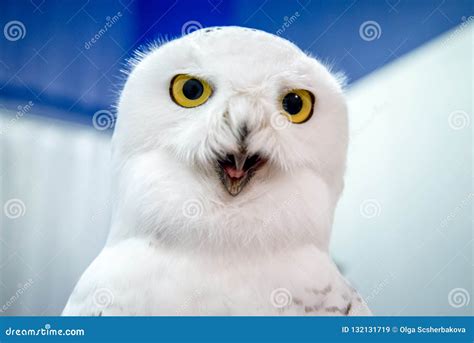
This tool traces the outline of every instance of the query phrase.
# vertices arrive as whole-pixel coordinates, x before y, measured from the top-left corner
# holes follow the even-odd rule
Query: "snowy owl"
[[[134,59],[118,103],[118,117],[113,138],[113,210],[110,233],[106,246],[81,277],[64,310],[63,315],[285,315],[370,315],[367,305],[339,272],[328,253],[334,211],[342,190],[348,140],[347,109],[339,80],[322,64],[285,39],[258,30],[236,27],[217,27],[199,30],[178,39],[151,47]]]

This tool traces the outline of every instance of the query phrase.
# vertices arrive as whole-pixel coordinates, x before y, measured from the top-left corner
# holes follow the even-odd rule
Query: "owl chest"
[[[148,281],[137,286],[143,289],[144,297],[134,303],[150,315],[297,315],[340,314],[348,311],[347,302],[341,295],[335,282],[331,264],[315,255],[299,254],[283,257],[277,256],[273,259],[260,259],[236,261],[214,261],[205,259],[161,256],[158,252],[158,262],[139,279]]]

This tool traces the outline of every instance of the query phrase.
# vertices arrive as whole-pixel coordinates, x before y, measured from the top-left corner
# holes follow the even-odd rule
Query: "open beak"
[[[233,196],[238,195],[249,181],[256,171],[266,163],[266,159],[257,154],[252,155],[239,153],[240,154],[228,154],[223,158],[218,160],[218,174],[226,190]]]

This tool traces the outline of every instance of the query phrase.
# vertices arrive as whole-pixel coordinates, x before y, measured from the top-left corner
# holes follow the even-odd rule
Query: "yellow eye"
[[[193,76],[189,75],[181,74],[177,74],[172,80],[170,86],[170,93],[171,97],[175,103],[183,107],[190,108],[199,106],[205,103],[212,94],[212,89],[209,84],[205,81]]]
[[[314,103],[314,95],[308,91],[301,89],[292,90],[285,95],[282,99],[282,104],[283,112],[291,122],[299,124],[308,121],[312,115]]]

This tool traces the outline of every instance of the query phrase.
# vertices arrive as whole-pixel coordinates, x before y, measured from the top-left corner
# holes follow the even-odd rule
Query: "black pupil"
[[[303,104],[303,102],[300,96],[295,93],[289,93],[284,97],[283,102],[283,107],[285,111],[291,115],[294,115],[300,112],[302,108]]]
[[[191,100],[195,100],[200,98],[203,93],[204,89],[203,85],[202,84],[199,80],[195,79],[191,79],[187,81],[186,81],[183,86],[183,93],[185,97]]]

